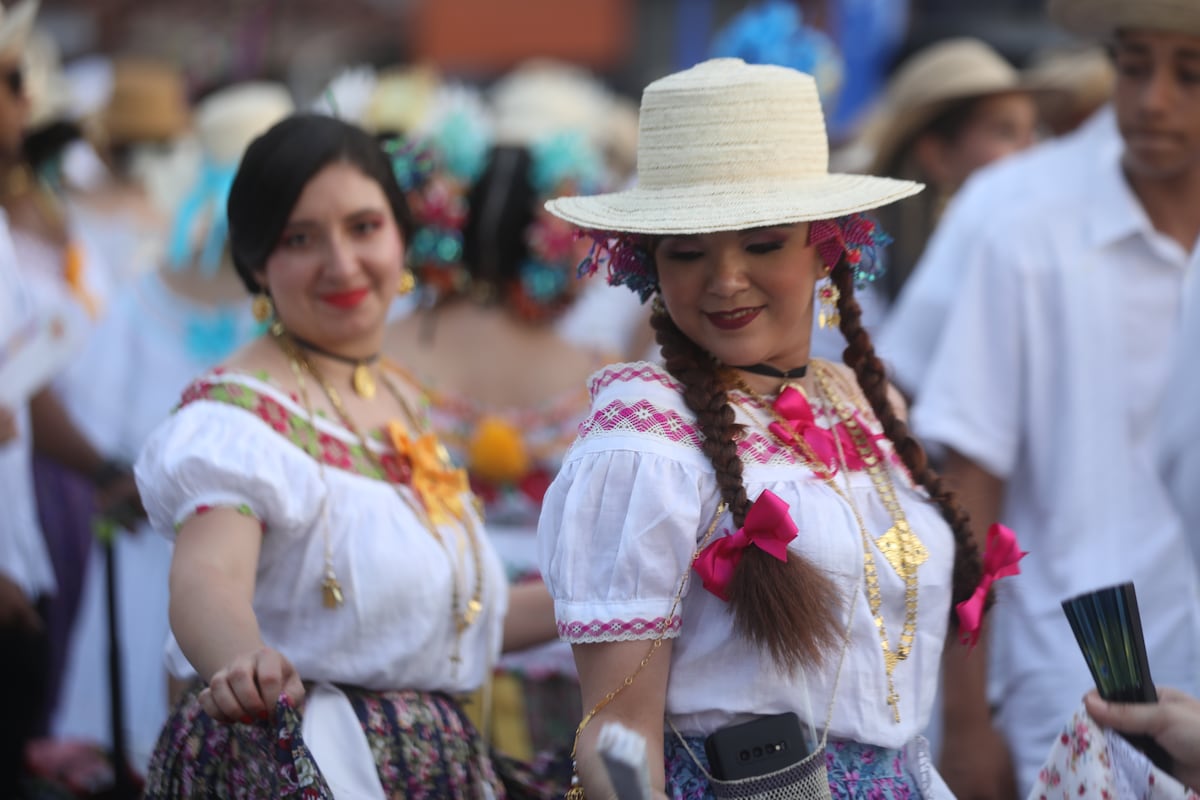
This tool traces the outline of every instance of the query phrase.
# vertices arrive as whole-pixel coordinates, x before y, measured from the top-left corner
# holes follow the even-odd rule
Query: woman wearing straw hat
[[[892,206],[880,212],[879,220],[896,239],[889,252],[888,272],[882,286],[889,302],[894,299],[919,258],[945,204],[975,170],[1033,144],[1038,111],[1032,95],[1023,87],[1019,73],[989,45],[977,39],[955,38],[935,43],[906,60],[889,83],[882,106],[866,124],[863,136],[873,153],[869,173],[925,182],[931,189],[914,202]]]
[[[827,136],[813,78],[790,69],[717,58],[647,86],[641,104],[638,186],[623,193],[552,200],[546,208],[587,231],[597,243],[591,263],[606,265],[610,279],[654,300],[654,322],[666,365],[622,364],[601,371],[591,380],[592,410],[546,497],[539,532],[543,573],[555,599],[560,636],[574,643],[586,718],[577,738],[578,792],[610,797],[596,744],[605,721],[618,721],[645,736],[652,786],[672,797],[947,796],[918,738],[929,714],[953,602],[966,634],[977,634],[987,590],[965,520],[928,466],[860,322],[854,284],[875,277],[880,233],[861,213],[919,192],[914,182],[827,173]],[[809,359],[814,295],[847,337],[846,367]],[[784,725],[788,711],[804,722],[778,739],[739,738],[733,724]],[[1003,573],[1014,573],[1018,555],[1010,531],[995,529],[1005,553]]]

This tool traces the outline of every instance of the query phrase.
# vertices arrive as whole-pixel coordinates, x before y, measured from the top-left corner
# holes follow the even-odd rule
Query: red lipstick
[[[364,288],[350,291],[322,294],[321,299],[325,302],[338,308],[345,309],[350,309],[359,305],[369,295],[369,290]]]
[[[764,307],[756,307],[752,308],[740,308],[724,312],[706,312],[705,316],[714,327],[723,330],[734,330],[742,328],[754,320],[762,311]]]

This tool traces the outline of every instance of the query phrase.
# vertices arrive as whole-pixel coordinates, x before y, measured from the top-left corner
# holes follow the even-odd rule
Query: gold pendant
[[[365,399],[372,399],[376,393],[376,383],[368,368],[365,364],[360,363],[355,366],[352,375],[352,386],[356,394]]]
[[[342,589],[338,580],[333,575],[329,575],[322,581],[323,602],[325,607],[331,609],[335,609],[339,607],[343,604],[344,600]]]
[[[468,602],[466,610],[463,615],[463,618],[466,626],[472,625],[478,617],[482,609],[482,603],[476,599],[472,599]]]
[[[882,554],[898,575],[906,580],[911,577],[910,571],[915,573],[916,569],[928,559],[928,550],[916,535],[912,533],[906,521],[901,520],[897,522],[882,536],[876,540],[876,544]]]

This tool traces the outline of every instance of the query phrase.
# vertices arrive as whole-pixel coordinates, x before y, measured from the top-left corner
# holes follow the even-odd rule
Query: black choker
[[[751,365],[734,367],[737,369],[755,374],[771,377],[787,379],[799,379],[805,377],[807,370],[807,365],[803,365],[799,367],[785,371],[764,363],[760,363]]]
[[[380,359],[380,354],[376,353],[366,358],[358,359],[342,355],[329,351],[288,332],[287,336],[297,345],[303,349],[354,367],[351,380],[355,393],[369,400],[374,397],[376,390],[375,382],[367,366],[376,362]]]

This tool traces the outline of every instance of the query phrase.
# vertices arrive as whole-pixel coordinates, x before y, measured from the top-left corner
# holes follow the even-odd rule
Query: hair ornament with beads
[[[821,220],[810,223],[809,243],[816,247],[825,265],[832,271],[843,258],[853,271],[856,288],[862,288],[878,279],[886,271],[882,251],[893,240],[871,217],[864,214],[853,214],[830,220]]]
[[[425,287],[440,295],[462,288],[466,280],[461,267],[463,255],[463,231],[469,212],[467,198],[470,188],[483,172],[492,140],[490,120],[477,93],[463,87],[443,87],[439,92],[425,123],[408,134],[385,142],[384,147],[391,159],[395,176],[408,198],[416,224],[416,231],[408,247],[409,264]]]

